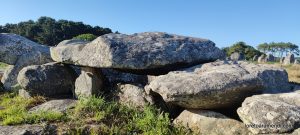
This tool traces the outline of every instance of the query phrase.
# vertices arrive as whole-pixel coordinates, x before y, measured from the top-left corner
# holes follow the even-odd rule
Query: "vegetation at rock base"
[[[73,38],[73,39],[77,39],[87,41],[91,41],[97,38],[98,37],[92,34],[82,34],[80,35],[79,35]]]
[[[165,134],[186,134],[190,133],[188,130],[182,127],[175,127],[171,125],[171,121],[167,113],[164,113],[152,106],[147,106],[142,110],[135,108],[121,105],[114,101],[109,102],[102,98],[91,97],[91,98],[80,99],[75,107],[66,113],[50,112],[29,113],[28,109],[41,103],[45,102],[45,98],[39,96],[28,99],[21,98],[15,93],[2,93],[0,99],[0,121],[1,125],[33,124],[40,123],[59,124],[61,129],[57,130],[70,134],[129,134],[127,133],[136,134],[147,134],[151,135],[156,134],[160,135]],[[95,129],[86,125],[97,125]]]
[[[238,42],[229,47],[222,48],[223,51],[225,51],[227,56],[230,56],[232,53],[237,52],[244,54],[246,59],[249,60],[250,60],[256,55],[261,55],[262,53],[254,48],[254,47],[251,46],[246,44],[245,42]]]
[[[0,69],[5,69],[8,65],[4,63],[0,62]]]
[[[112,33],[111,29],[97,26],[93,26],[85,24],[82,22],[77,22],[66,20],[56,20],[52,18],[48,17],[41,17],[36,21],[31,20],[22,22],[15,24],[7,24],[3,26],[0,25],[0,33],[14,33],[25,37],[31,40],[39,43],[42,44],[51,46],[56,45],[63,40],[68,39],[70,39],[81,34],[85,34],[88,33],[92,34],[96,36],[100,36],[105,34]]]

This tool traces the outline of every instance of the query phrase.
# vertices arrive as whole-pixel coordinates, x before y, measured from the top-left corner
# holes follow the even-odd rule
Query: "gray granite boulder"
[[[252,58],[252,61],[257,61],[259,57],[260,56],[256,55]]]
[[[30,113],[34,113],[46,111],[57,112],[62,113],[66,113],[67,110],[71,108],[75,107],[75,106],[77,102],[77,100],[71,99],[61,99],[57,100],[54,100],[48,101],[44,103],[34,107],[30,109],[29,110]]]
[[[86,67],[81,67],[81,73],[75,82],[75,93],[76,97],[85,97],[98,96],[103,90],[104,83],[103,79],[104,79],[101,69]]]
[[[258,63],[265,63],[266,61],[266,56],[267,55],[263,54],[259,57],[258,58]]]
[[[260,93],[263,89],[263,84],[261,80],[258,76],[253,75],[243,68],[238,64],[232,64],[225,61],[220,61],[196,66],[182,71],[177,71],[171,72],[165,75],[158,76],[146,86],[147,93],[155,92],[162,96],[165,102],[176,105],[186,108],[203,109],[210,109],[232,107],[230,106],[238,105],[247,97],[252,95],[256,93]]]
[[[180,71],[176,71],[163,75],[154,78],[146,88],[147,93],[155,92],[162,96],[163,99],[168,103],[178,105],[185,108],[203,109],[224,108],[240,104],[247,97],[259,93],[271,93],[288,92],[292,91],[292,88],[288,82],[287,74],[285,70],[280,68],[266,65],[258,65],[240,61],[238,62],[219,61],[200,65]]]
[[[282,68],[275,65],[267,64],[255,64],[241,61],[237,63],[248,72],[251,74],[260,78],[262,83],[263,83],[264,87],[263,93],[277,93],[290,92],[292,91],[292,87],[289,83],[288,75],[285,69]]]
[[[83,66],[103,68],[113,68],[142,73],[145,74],[151,72],[162,71],[168,72],[170,70],[174,68],[176,69],[180,67],[194,64],[207,62],[225,58],[224,52],[217,48],[213,42],[209,40],[198,38],[188,37],[165,33],[159,32],[146,32],[144,33],[139,33],[131,35],[119,34],[112,33],[101,36],[91,42],[84,44],[82,42],[71,45],[64,43],[66,45],[61,45],[51,48],[51,56],[55,61]]]
[[[183,126],[189,128],[194,131],[195,134],[204,135],[249,135],[249,131],[242,122],[229,118],[222,114],[215,112],[207,110],[184,110],[174,121],[175,126],[176,125]]]
[[[295,60],[294,54],[291,53],[287,54],[287,55],[284,60],[283,64],[286,65],[293,64]]]
[[[266,58],[266,62],[274,62],[275,61],[275,57],[271,54],[267,54]]]
[[[295,59],[294,63],[295,65],[299,65],[300,63],[300,61],[297,59]]]
[[[53,125],[44,125],[46,124],[39,125],[35,124],[33,125],[25,124],[27,125],[23,125],[7,126],[0,126],[0,135],[51,135],[56,134],[56,132],[57,126]]]
[[[145,107],[147,105],[154,104],[153,98],[149,95],[147,95],[143,87],[145,86],[138,84],[117,84],[117,89],[115,97],[117,98],[118,102],[125,105],[132,106],[136,107],[141,108]]]
[[[275,94],[269,94],[257,95],[250,97],[246,98],[241,107],[237,111],[238,115],[251,132],[255,134],[262,133],[281,133],[290,132],[300,127],[300,93],[295,93],[291,93]]]
[[[236,61],[245,60],[244,54],[236,52],[235,52],[231,54],[230,59]]]
[[[60,64],[58,63],[46,63],[48,64],[40,65],[35,65],[26,67],[22,69],[19,73],[18,78],[18,82],[23,89],[27,91],[30,95],[42,95],[48,97],[58,97],[64,95],[71,95],[74,90],[76,75],[74,71],[69,66]]]
[[[17,85],[17,76],[20,70],[24,67],[31,65],[38,65],[48,63],[54,61],[51,59],[50,52],[50,48],[46,46],[38,44],[27,39],[21,36],[14,34],[12,34],[0,33],[0,61],[14,66],[7,69],[5,74],[4,77],[2,77],[1,81],[3,84],[6,90],[11,90],[13,86]]]
[[[283,64],[284,62],[285,57],[281,57],[283,58],[280,58],[280,64]]]

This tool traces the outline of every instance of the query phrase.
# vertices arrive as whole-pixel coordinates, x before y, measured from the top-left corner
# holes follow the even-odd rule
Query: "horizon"
[[[151,1],[96,1],[94,0],[73,2],[69,0],[61,1],[56,0],[48,1],[27,0],[27,1],[15,0],[1,2],[3,6],[0,10],[0,25],[4,25],[7,23],[17,23],[22,21],[35,20],[42,16],[47,16],[57,20],[62,19],[82,22],[90,25],[110,28],[113,32],[118,31],[125,34],[130,34],[149,31],[158,31],[187,36],[197,37],[212,40],[220,48],[228,46],[240,41],[246,42],[249,45],[255,47],[259,44],[266,42],[290,42],[300,46],[300,8],[300,1],[292,0],[288,0],[283,2],[279,0],[268,0],[262,1],[256,0],[245,2],[234,0],[218,2],[216,0],[199,2],[197,1],[182,2],[176,1],[165,1],[161,2],[157,0]]]

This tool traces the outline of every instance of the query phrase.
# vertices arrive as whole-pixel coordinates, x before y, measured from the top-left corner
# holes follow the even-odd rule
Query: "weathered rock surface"
[[[47,127],[39,125],[22,125],[18,126],[0,126],[0,135],[43,135],[52,134],[54,133],[50,130],[54,130],[51,128],[51,129]]]
[[[280,58],[280,64],[283,64],[285,57],[281,57],[283,58]]]
[[[260,133],[283,133],[292,131],[300,127],[300,93],[295,93],[291,93],[277,94],[269,94],[257,95],[250,97],[246,98],[241,107],[237,111],[238,115],[245,124],[249,125],[248,129],[255,134]]]
[[[263,54],[258,58],[258,63],[265,63],[266,61],[266,56],[267,55]]]
[[[266,62],[274,62],[275,61],[275,57],[271,54],[267,54],[266,58]]]
[[[288,92],[292,91],[292,88],[288,82],[287,74],[285,70],[277,67],[265,65],[258,65],[240,61],[238,62],[219,61],[219,62],[208,63],[189,68],[183,71],[177,71],[171,72],[166,75],[162,75],[154,78],[146,88],[146,92],[152,91],[161,95],[166,102],[186,108],[199,108],[204,109],[221,108],[225,108],[233,105],[237,105],[243,101],[245,97],[262,92],[263,93],[271,93]]]
[[[4,71],[0,69],[0,80],[1,80],[2,76],[3,78],[4,72]],[[0,82],[1,82],[2,81],[0,81]]]
[[[286,65],[293,64],[295,60],[294,54],[289,53],[285,58],[283,64]]]
[[[235,52],[231,54],[230,59],[236,61],[245,60],[244,54],[236,52]]]
[[[131,35],[119,34],[107,34],[99,37],[93,41],[86,44],[76,43],[69,45],[66,44],[51,48],[51,56],[55,61],[72,64],[84,66],[103,68],[113,68],[127,70],[145,70],[164,69],[168,72],[170,68],[178,68],[181,66],[185,66],[193,64],[207,62],[225,58],[225,54],[218,48],[215,45],[212,41],[204,39],[188,37],[158,32],[147,32],[143,33],[139,33]]]
[[[177,71],[171,72],[166,75],[157,76],[146,88],[148,94],[152,91],[161,95],[165,102],[173,104],[178,105],[185,108],[199,108],[203,109],[222,108],[229,107],[241,103],[246,97],[256,93],[260,93],[263,88],[263,83],[259,77],[248,73],[248,71],[243,68],[238,64],[231,64],[226,61],[222,61],[218,62],[210,63],[196,66],[185,70],[186,71]]]
[[[51,56],[50,55],[50,51],[49,47],[35,43],[21,36],[15,34],[11,34],[1,33],[0,36],[0,61],[14,66],[7,69],[5,74],[3,78],[2,76],[1,82],[4,84],[5,89],[10,90],[11,90],[13,86],[17,84],[17,76],[19,71],[24,67],[31,65],[38,65],[50,62],[52,62]]]
[[[90,97],[94,95],[99,95],[103,89],[104,84],[103,78],[104,80],[103,75],[100,69],[93,68],[87,67],[81,67],[81,72],[80,76],[76,79],[75,86],[75,93],[76,97]]]
[[[26,67],[22,69],[19,73],[18,77],[18,81],[22,88],[27,91],[30,95],[42,95],[48,97],[54,97],[52,96],[58,97],[64,95],[72,95],[72,91],[74,91],[75,81],[76,76],[73,70],[69,67],[68,66],[56,63],[47,63],[49,64],[39,65],[35,65]]]
[[[118,101],[122,104],[136,107],[141,108],[145,107],[148,104],[153,104],[154,102],[151,96],[146,94],[145,89],[144,91],[143,85],[135,84],[117,84],[117,92],[116,96]]]
[[[297,65],[295,64],[300,64],[299,60],[295,59],[294,64]]]
[[[257,61],[259,57],[258,55],[255,55],[252,60],[255,61]]]
[[[249,133],[248,129],[247,129],[243,123],[227,117],[222,114],[216,112],[205,110],[184,110],[173,122],[177,125],[182,125],[193,130],[194,132],[199,134],[202,135],[248,135]]]
[[[75,106],[77,102],[77,100],[71,99],[61,99],[57,100],[54,100],[48,101],[40,105],[34,107],[29,110],[29,112],[33,112],[48,111],[64,113],[68,110],[66,109],[69,109],[75,107]]]
[[[264,86],[263,94],[264,93],[275,93],[290,92],[292,91],[292,87],[289,83],[288,79],[288,75],[285,69],[273,65],[265,64],[256,64],[245,62],[238,62],[239,65],[246,70],[251,74],[260,78]]]

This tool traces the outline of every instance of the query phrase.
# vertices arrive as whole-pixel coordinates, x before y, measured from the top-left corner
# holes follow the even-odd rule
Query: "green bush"
[[[73,39],[77,39],[87,41],[91,41],[97,38],[98,37],[92,34],[82,34],[80,35],[79,35],[73,38]]]
[[[238,42],[232,45],[233,46],[223,48],[222,50],[225,51],[227,56],[229,57],[232,53],[237,52],[241,53],[245,55],[246,60],[252,60],[255,55],[256,55],[260,56],[262,53],[254,48],[254,47],[251,46],[246,44],[245,42]]]

